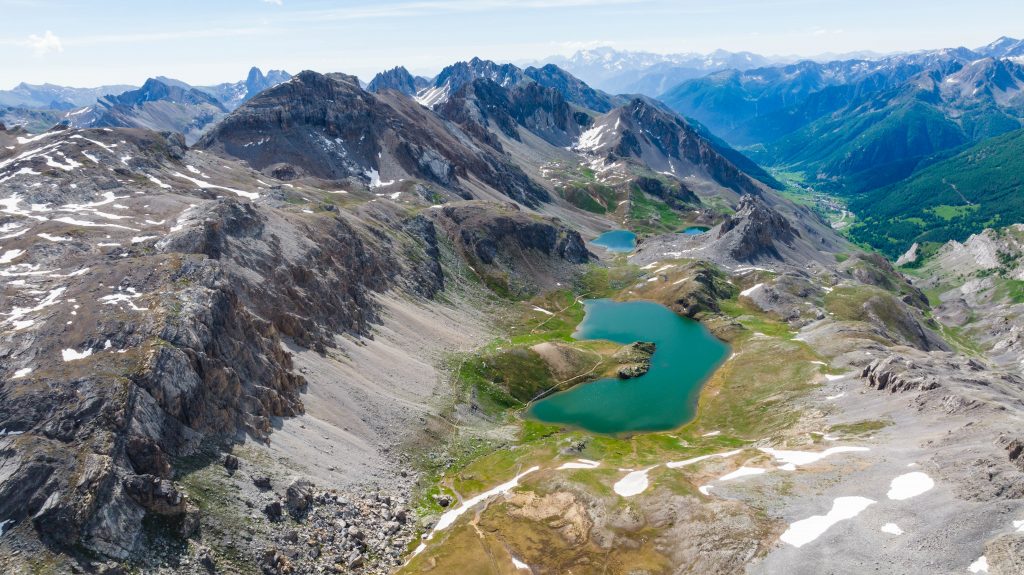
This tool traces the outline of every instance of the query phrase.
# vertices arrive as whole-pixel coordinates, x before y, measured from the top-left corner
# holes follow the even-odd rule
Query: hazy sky
[[[7,89],[20,82],[91,86],[116,83],[140,84],[149,76],[165,75],[198,85],[241,79],[251,65],[297,72],[303,69],[348,72],[369,80],[376,71],[402,63],[415,73],[432,74],[448,63],[477,56],[503,61],[524,61],[601,45],[658,52],[706,52],[719,48],[771,54],[813,54],[867,50],[891,52],[964,45],[975,48],[1003,35],[1024,36],[1024,0],[533,0],[0,0],[0,88]]]

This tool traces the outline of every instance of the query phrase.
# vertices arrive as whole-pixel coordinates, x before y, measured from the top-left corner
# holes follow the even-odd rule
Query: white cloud
[[[278,6],[282,6],[283,4],[283,0],[263,0],[264,3],[277,5]]]
[[[26,44],[31,47],[38,56],[42,56],[52,52],[63,52],[63,47],[60,38],[58,37],[49,30],[48,30],[41,36],[33,34],[28,37]]]

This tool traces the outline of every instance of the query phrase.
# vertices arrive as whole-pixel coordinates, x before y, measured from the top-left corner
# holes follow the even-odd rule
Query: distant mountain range
[[[702,123],[731,144],[750,148],[761,162],[802,172],[813,182],[850,193],[879,187],[906,177],[930,156],[1019,128],[1024,114],[1024,67],[1013,55],[1021,49],[1021,41],[1005,38],[977,50],[958,48],[887,57],[880,60],[853,60],[819,63],[808,61],[782,66],[720,72],[680,84],[661,98],[669,107]]]
[[[176,131],[184,134],[188,143],[194,143],[207,127],[258,93],[291,78],[287,72],[273,69],[265,75],[259,68],[252,67],[245,80],[211,86],[193,86],[178,80],[161,76],[148,79],[142,87],[122,86],[103,86],[96,88],[72,88],[47,84],[40,86],[20,84],[12,90],[0,92],[0,121],[10,126],[20,125],[34,131],[43,131],[62,121],[76,127],[136,127],[162,131]]]
[[[69,110],[91,104],[101,97],[111,94],[119,94],[137,87],[129,85],[115,85],[101,86],[94,88],[76,88],[50,84],[34,85],[22,83],[10,90],[0,91],[0,106],[15,107],[21,107],[31,109]]]
[[[608,47],[580,50],[570,57],[553,56],[540,61],[535,65],[553,64],[596,87],[612,93],[632,93],[657,96],[683,81],[704,76],[709,73],[729,69],[743,70],[771,65],[789,59],[771,58],[747,52],[731,52],[719,50],[709,54],[688,53],[684,54],[659,54],[647,52],[621,51]]]
[[[863,61],[883,60],[891,56],[914,56],[914,54],[883,54],[866,50],[847,53],[824,53],[807,57],[787,55],[768,56],[745,51],[735,52],[720,49],[709,53],[687,53],[663,54],[641,51],[618,50],[606,46],[578,51],[571,56],[556,55],[528,64],[535,66],[554,64],[596,88],[617,94],[632,93],[658,97],[683,82],[726,70],[742,71],[793,64],[805,61],[823,63],[854,60]],[[1024,56],[1024,41],[1003,37],[990,44],[972,51],[980,57],[1010,58]],[[926,54],[931,51],[923,51],[918,54]]]

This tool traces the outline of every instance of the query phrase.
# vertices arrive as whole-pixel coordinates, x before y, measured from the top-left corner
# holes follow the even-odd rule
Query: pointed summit
[[[377,93],[387,89],[395,90],[409,96],[413,96],[420,90],[427,87],[431,83],[427,79],[420,77],[415,77],[404,67],[400,66],[377,74],[367,86],[367,91]]]

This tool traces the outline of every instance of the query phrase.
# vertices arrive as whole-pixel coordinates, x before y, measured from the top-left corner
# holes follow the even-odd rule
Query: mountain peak
[[[414,77],[404,66],[399,66],[377,74],[370,82],[367,86],[367,91],[377,93],[387,89],[395,90],[406,95],[413,96],[421,89],[425,88],[430,84],[428,80],[420,77]]]
[[[266,78],[260,68],[253,66],[249,71],[245,82],[248,85],[264,82]]]

